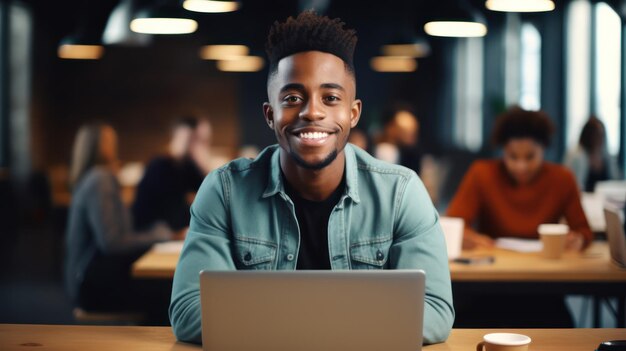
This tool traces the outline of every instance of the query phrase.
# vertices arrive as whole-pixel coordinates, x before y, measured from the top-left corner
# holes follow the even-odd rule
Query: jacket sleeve
[[[94,190],[86,202],[86,213],[95,237],[95,241],[99,249],[106,254],[126,252],[140,248],[147,248],[155,242],[167,240],[171,237],[171,231],[166,225],[157,225],[144,232],[133,232],[131,225],[129,210],[122,201],[117,181],[112,173],[102,170],[97,170],[88,181],[92,182],[88,187]]]
[[[217,169],[208,175],[199,190],[191,209],[191,218],[190,225],[175,273],[173,282],[172,295],[169,310],[170,320],[175,336],[181,341],[201,343],[201,318],[199,273],[203,270],[235,270],[236,266],[231,256],[230,241],[230,227],[228,211],[228,184],[223,185],[222,178],[227,181],[226,176]]]
[[[450,275],[444,235],[439,222],[437,213],[422,183],[414,173],[399,196],[400,200],[396,212],[394,235],[394,241],[391,248],[390,255],[392,269],[423,269],[426,273],[425,308],[424,313],[424,343],[428,344],[442,342],[446,340],[452,328],[454,317]]]

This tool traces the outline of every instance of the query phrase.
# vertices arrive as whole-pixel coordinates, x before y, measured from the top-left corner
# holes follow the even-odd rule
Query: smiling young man
[[[420,180],[412,170],[375,160],[363,151],[347,143],[350,130],[357,125],[363,104],[356,97],[356,83],[352,58],[356,41],[355,31],[343,29],[343,23],[308,11],[283,23],[275,23],[268,36],[267,50],[269,58],[268,101],[263,107],[266,122],[276,135],[278,145],[268,147],[254,160],[238,159],[209,174],[201,187],[191,210],[191,223],[174,279],[170,315],[172,325],[178,340],[197,342],[201,341],[201,318],[198,274],[201,270],[388,269],[423,269],[427,273],[424,324],[424,341],[430,343],[445,341],[450,331],[454,317],[445,243],[436,212]]]

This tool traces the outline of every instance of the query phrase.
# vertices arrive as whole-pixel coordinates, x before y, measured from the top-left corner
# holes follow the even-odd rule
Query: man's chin
[[[336,159],[338,155],[338,151],[335,149],[324,158],[318,161],[312,161],[306,160],[296,153],[292,151],[288,152],[297,165],[303,168],[311,170],[319,170],[323,169],[328,166]]]

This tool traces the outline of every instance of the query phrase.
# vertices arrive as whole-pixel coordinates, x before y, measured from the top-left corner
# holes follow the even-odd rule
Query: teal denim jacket
[[[286,194],[279,166],[279,148],[275,145],[267,148],[254,160],[238,159],[210,173],[200,188],[191,209],[191,223],[174,277],[172,296],[169,312],[175,336],[182,341],[201,342],[201,320],[199,274],[200,270],[295,270],[298,257],[299,241],[299,229],[292,201]],[[369,269],[423,269],[426,273],[424,332],[424,343],[444,342],[452,327],[454,316],[449,268],[444,239],[437,213],[421,181],[414,172],[406,168],[379,161],[360,149],[349,144],[345,148],[346,164],[345,171],[346,189],[330,216],[328,226],[328,246],[332,270]]]

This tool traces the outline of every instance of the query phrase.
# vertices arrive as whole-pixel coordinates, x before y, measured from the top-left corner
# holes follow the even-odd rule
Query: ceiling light
[[[480,37],[485,36],[487,32],[487,28],[484,24],[476,22],[448,21],[433,21],[425,24],[424,29],[426,33],[432,36],[447,37]]]
[[[424,26],[425,32],[431,36],[446,37],[481,37],[487,35],[487,28],[486,23],[482,14],[474,9],[467,0],[458,0],[446,6],[438,8],[437,13],[430,18]]]
[[[382,53],[387,56],[406,56],[418,58],[428,56],[430,52],[430,46],[425,43],[414,43],[410,44],[394,44],[384,45],[382,48]]]
[[[82,31],[78,31],[77,33],[64,37],[60,42],[57,51],[58,58],[69,59],[96,60],[101,58],[104,53],[104,48],[99,40],[93,35],[89,35]]]
[[[200,58],[207,60],[224,60],[236,58],[243,56],[249,55],[249,48],[244,45],[205,45],[200,50]]]
[[[219,13],[232,12],[238,10],[241,4],[237,1],[227,1],[205,0],[185,0],[183,3],[183,7],[187,10],[195,12],[212,13]]]
[[[417,64],[416,60],[412,57],[400,56],[379,56],[371,59],[370,61],[370,65],[373,70],[379,72],[414,72],[417,68]]]
[[[131,21],[130,26],[131,30],[134,32],[146,34],[186,34],[195,32],[197,28],[197,22],[191,19],[177,18],[137,18]]]
[[[103,46],[99,45],[89,45],[67,44],[61,44],[58,49],[58,57],[65,59],[86,59],[93,60],[100,59],[104,52]]]
[[[217,67],[220,71],[233,72],[253,72],[260,71],[264,65],[264,61],[262,57],[256,56],[241,56],[243,57],[234,58],[223,60],[217,61]]]
[[[142,8],[137,12],[130,23],[130,27],[133,32],[145,34],[186,34],[195,32],[199,24],[195,20],[188,18],[188,12],[186,12],[179,6],[164,0],[159,3]]]
[[[551,0],[487,0],[485,3],[486,8],[493,11],[508,12],[543,12],[550,11],[554,10],[555,6],[554,2]]]

